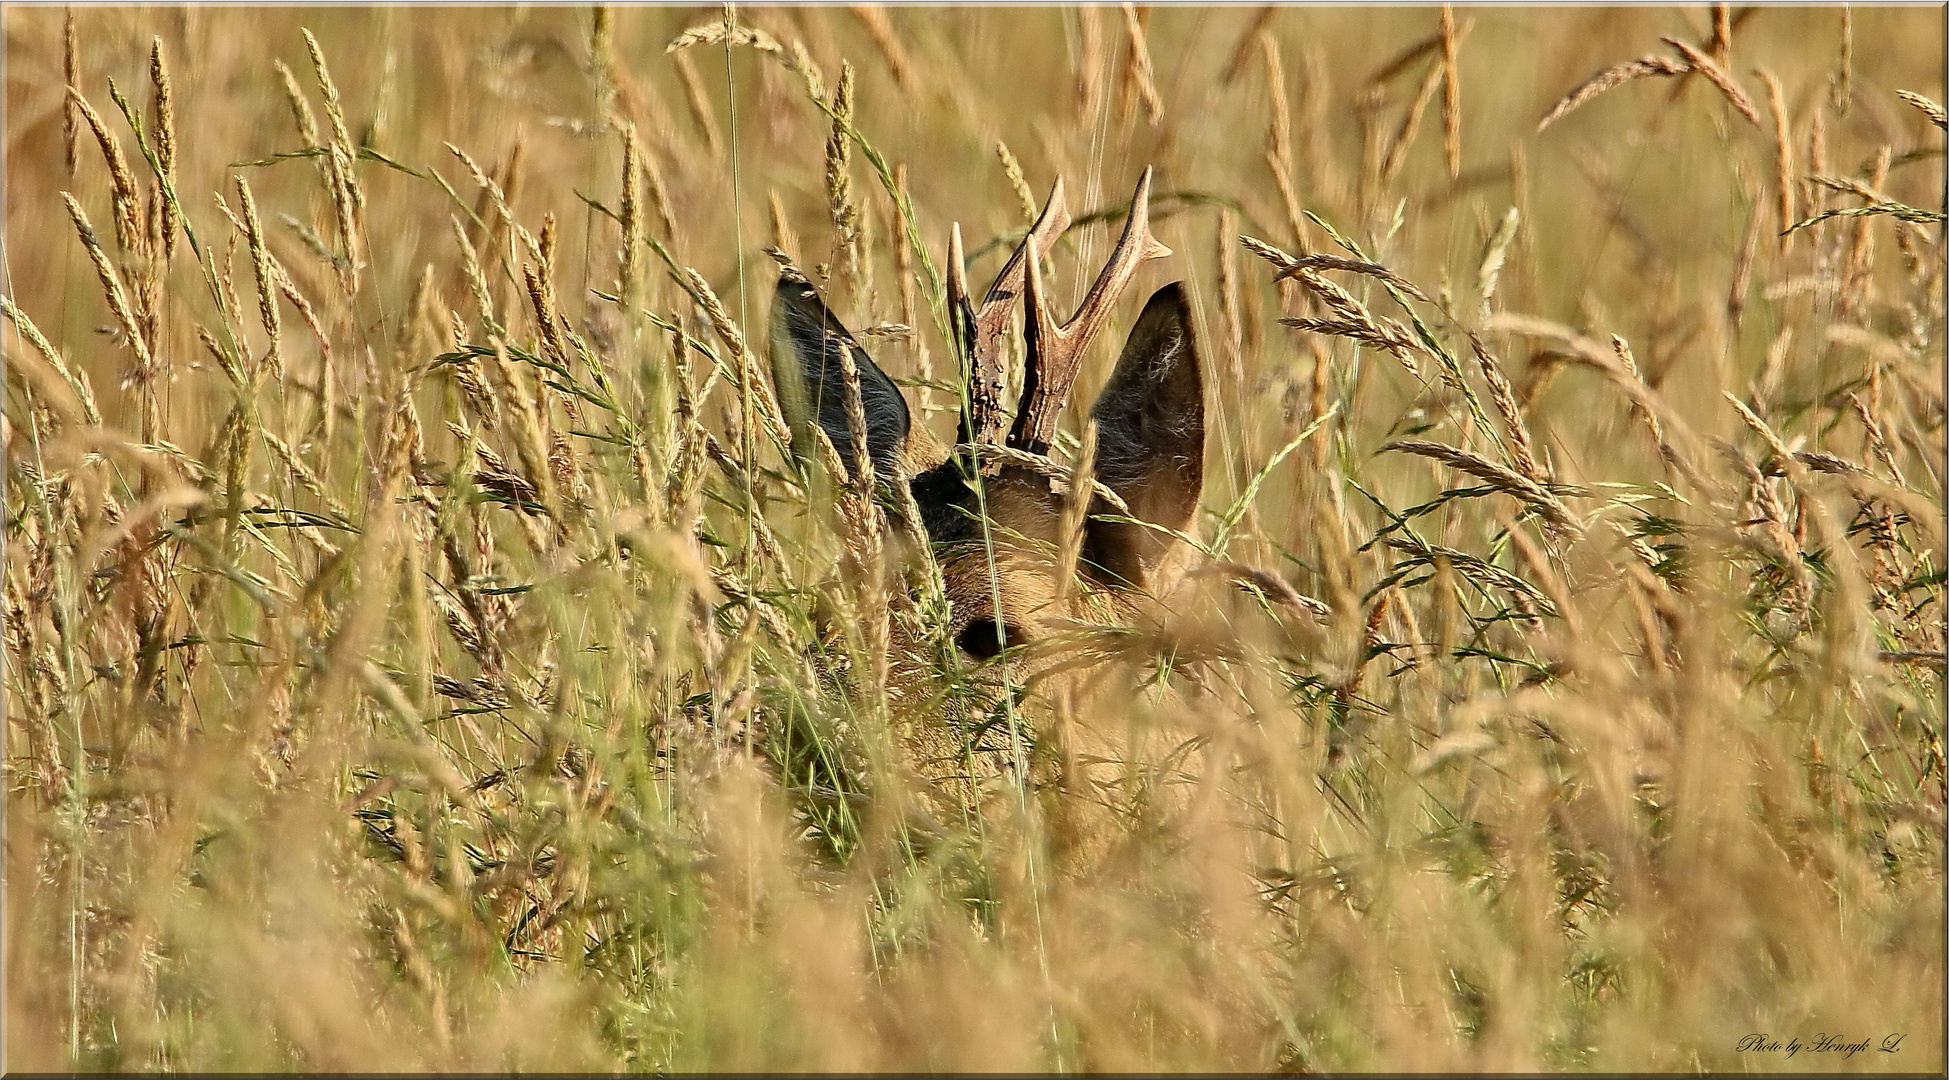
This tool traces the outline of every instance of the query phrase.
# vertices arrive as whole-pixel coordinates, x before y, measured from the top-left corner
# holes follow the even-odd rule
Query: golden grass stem
[[[109,170],[112,188],[115,225],[118,245],[123,251],[140,256],[145,254],[145,232],[142,219],[140,195],[135,178],[117,137],[107,129],[100,115],[76,87],[70,86],[67,91],[69,101],[79,112],[96,138]]]
[[[1440,31],[1442,47],[1443,105],[1442,112],[1445,158],[1450,180],[1459,178],[1461,164],[1459,42],[1451,4],[1443,4],[1440,13]]]
[[[263,363],[274,379],[281,381],[285,372],[281,350],[281,319],[276,301],[277,289],[270,263],[270,256],[250,186],[239,175],[234,181],[242,212],[242,224],[248,243],[257,282],[260,319],[269,340]]]
[[[1163,120],[1163,102],[1155,83],[1146,30],[1150,15],[1149,7],[1140,10],[1132,3],[1120,3],[1119,7],[1128,39],[1123,72],[1121,113],[1128,116],[1133,99],[1141,99],[1149,126],[1156,128]]]
[[[154,96],[155,150],[162,183],[173,190],[177,184],[176,159],[176,125],[172,85],[164,57],[161,37],[156,37],[153,42],[150,60],[150,72]],[[164,261],[173,258],[180,224],[175,203],[158,192],[154,197],[161,216],[161,250]]]

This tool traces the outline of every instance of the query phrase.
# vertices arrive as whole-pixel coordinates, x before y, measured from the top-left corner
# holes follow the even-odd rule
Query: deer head
[[[970,301],[957,224],[949,244],[948,314],[969,380],[957,447],[943,453],[915,424],[900,392],[804,280],[788,273],[779,283],[771,324],[773,366],[799,454],[810,456],[813,427],[822,430],[854,471],[845,368],[856,370],[866,455],[877,479],[907,486],[940,567],[953,614],[950,630],[963,653],[976,662],[1153,595],[1180,571],[1173,532],[1191,525],[1202,492],[1205,431],[1201,369],[1189,300],[1181,283],[1168,284],[1149,298],[1090,414],[1097,430],[1090,491],[1070,491],[1058,482],[1066,471],[1036,465],[1045,459],[1086,351],[1142,262],[1171,254],[1148,228],[1149,169],[1136,186],[1119,242],[1073,316],[1058,322],[1039,264],[1070,222],[1058,180],[1039,218],[977,307]],[[1011,424],[1004,414],[1002,341],[1019,300],[1025,310],[1023,392]],[[1077,512],[1074,499],[1088,499],[1086,514]]]

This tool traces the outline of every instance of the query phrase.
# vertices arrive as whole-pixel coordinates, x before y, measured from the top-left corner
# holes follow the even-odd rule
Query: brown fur
[[[907,486],[936,560],[950,611],[948,631],[967,665],[983,665],[1016,695],[1032,731],[994,732],[975,753],[953,717],[914,721],[901,735],[904,764],[947,800],[922,799],[936,807],[978,796],[981,778],[1011,770],[1018,747],[1034,745],[1033,779],[1051,791],[1089,788],[1081,761],[1105,771],[1123,757],[1117,734],[1095,731],[1087,722],[1089,669],[1115,653],[1093,629],[1158,627],[1159,598],[1177,586],[1195,553],[1172,535],[1192,528],[1202,489],[1205,436],[1202,367],[1188,294],[1179,283],[1161,288],[1147,301],[1091,414],[1098,434],[1090,472],[1095,480],[1086,517],[1071,514],[1064,466],[1034,467],[1034,452],[1015,450],[991,460],[950,453],[915,424],[897,389],[806,282],[789,275],[781,281],[772,326],[774,369],[799,452],[809,457],[815,424],[834,443],[851,472],[855,434],[848,426],[848,395],[858,393],[866,448],[877,479]],[[1061,583],[1065,544],[1076,542],[1073,579]],[[842,373],[848,365],[859,373],[849,388]],[[1098,488],[1113,493],[1139,525]],[[842,364],[840,349],[851,350],[852,365]],[[1052,710],[1055,699],[1078,707]]]

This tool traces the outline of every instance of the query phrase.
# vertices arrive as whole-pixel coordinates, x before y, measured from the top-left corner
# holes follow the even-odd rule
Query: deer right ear
[[[1192,525],[1202,493],[1205,424],[1200,356],[1189,299],[1180,282],[1160,288],[1148,301],[1128,339],[1110,379],[1091,412],[1100,431],[1094,466],[1095,478],[1124,499],[1136,519],[1182,532]],[[1170,536],[1133,524],[1095,520],[1095,515],[1116,513],[1100,498],[1092,509],[1085,536],[1084,557],[1116,582],[1145,586],[1173,544]]]
[[[854,468],[842,365],[842,350],[849,350],[857,370],[869,453],[876,476],[887,480],[901,474],[910,422],[908,408],[898,388],[872,360],[805,281],[780,278],[770,321],[771,360],[782,406],[793,429],[794,454],[807,461],[818,457],[808,426],[817,424],[838,450],[850,474]]]

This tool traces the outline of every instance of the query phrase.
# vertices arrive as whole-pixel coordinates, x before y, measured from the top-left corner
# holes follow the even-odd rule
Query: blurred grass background
[[[6,10],[5,293],[57,356],[6,328],[8,1069],[1941,1069],[1942,1049],[1943,132],[1897,91],[1944,100],[1941,8],[1457,9],[1451,109],[1439,9],[737,9],[778,51],[718,39],[665,50],[722,9],[76,8]],[[1333,610],[1318,625],[1207,595],[1188,611],[1185,671],[1101,676],[1083,707],[1139,731],[1193,703],[1191,741],[1139,751],[1106,855],[1083,867],[1052,858],[1045,804],[992,791],[933,849],[916,851],[880,811],[899,781],[875,755],[875,726],[933,722],[980,683],[951,664],[885,710],[858,704],[859,642],[828,627],[859,598],[829,570],[845,541],[775,455],[749,469],[707,453],[709,430],[735,453],[737,348],[687,284],[617,228],[623,207],[762,344],[775,244],[838,272],[825,95],[854,67],[850,181],[866,269],[838,291],[850,326],[912,325],[873,347],[950,438],[954,372],[928,271],[912,258],[869,147],[898,179],[934,268],[959,221],[978,286],[997,270],[1031,216],[998,144],[1039,201],[1060,175],[1078,212],[1119,208],[1140,169],[1156,167],[1155,232],[1177,254],[1146,267],[1132,293],[1187,279],[1201,308],[1212,420],[1205,507],[1221,515],[1282,446],[1338,409],[1258,490],[1230,547]],[[146,378],[60,197],[70,191],[108,243],[115,181],[86,125],[69,164],[65,56],[149,193],[155,185],[110,81],[155,134],[151,48],[159,40],[174,101],[174,192],[199,244],[158,261],[138,234],[106,256],[148,313]],[[1431,298],[1419,308],[1467,377],[1277,323],[1320,311],[1238,243],[1243,233],[1290,252],[1338,253],[1329,225]],[[1585,527],[1560,536],[1450,469],[1380,447],[1402,437],[1499,449],[1466,330],[1498,357],[1546,472]],[[1700,74],[1628,81],[1537,132],[1539,118],[1593,72],[1644,55],[1680,56],[1663,35],[1724,56],[1756,119]],[[535,260],[447,144],[495,176],[587,355],[549,384],[521,267]],[[266,248],[312,307],[331,358],[288,298],[274,378],[253,273],[234,176],[249,183]],[[1733,1052],[1743,1034],[1909,1034],[1902,1053],[1763,1060]],[[274,158],[306,146],[276,62],[287,66],[321,133],[360,152],[350,246],[325,156]],[[1075,297],[1114,238],[1103,224],[1072,231],[1051,279]],[[547,471],[585,513],[547,522],[507,506]],[[1662,461],[1648,415],[1685,435],[1703,487]],[[468,216],[498,320],[482,311],[453,232]],[[559,438],[536,469],[519,454],[521,401]],[[1837,217],[1778,238],[1792,220],[1877,203],[1939,215]],[[314,34],[348,126],[339,140],[301,27]],[[922,672],[939,613],[900,607]],[[746,551],[749,506],[761,505],[783,553]],[[1413,550],[1378,534],[1436,497]],[[497,489],[467,450],[478,435],[516,478]],[[633,258],[643,315],[606,301]],[[1369,278],[1344,278],[1374,312],[1401,313]],[[1115,355],[1099,345],[1078,386],[1085,403]],[[521,354],[497,367],[494,322]],[[681,366],[664,322],[696,340]]]

